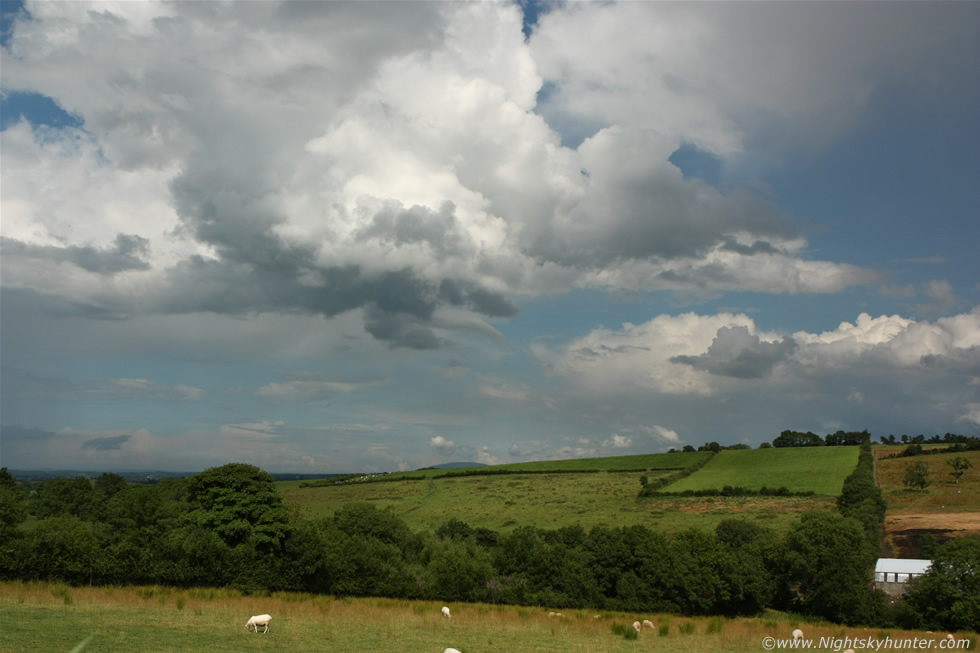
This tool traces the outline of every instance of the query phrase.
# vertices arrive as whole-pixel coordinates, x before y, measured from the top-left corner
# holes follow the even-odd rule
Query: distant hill
[[[486,464],[475,462],[451,462],[431,466],[424,469],[444,469],[457,468],[480,467],[488,466]]]
[[[180,479],[200,472],[182,472],[151,470],[130,471],[104,470],[100,471],[86,470],[8,470],[13,478],[21,482],[34,481],[46,481],[57,477],[66,478],[73,478],[81,476],[91,479],[96,479],[104,473],[114,473],[120,475],[128,482],[149,484],[156,483],[165,478]],[[304,480],[317,480],[340,476],[340,474],[287,473],[269,473],[277,481]]]

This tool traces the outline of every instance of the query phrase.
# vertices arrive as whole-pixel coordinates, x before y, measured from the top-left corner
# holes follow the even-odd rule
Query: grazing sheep
[[[252,616],[246,624],[246,631],[253,629],[258,634],[258,628],[264,626],[265,630],[262,632],[267,633],[269,632],[269,623],[273,617],[267,614]]]
[[[441,613],[447,618],[451,618],[450,610],[447,606],[443,606],[441,609]]]
[[[802,640],[803,636],[803,632],[799,629],[795,629],[792,633],[793,640],[796,641]]]
[[[644,627],[653,629],[654,628],[654,624],[650,621],[645,619],[642,623],[643,628]]]
[[[639,621],[635,621],[632,625],[633,629],[640,633],[641,628],[641,624]]]
[[[845,653],[855,653],[857,652],[853,649],[849,649],[845,651],[843,652]]]
[[[443,653],[459,653],[461,652],[454,648],[446,648]]]
[[[947,634],[945,639],[949,641],[956,641],[956,639],[953,634]]]

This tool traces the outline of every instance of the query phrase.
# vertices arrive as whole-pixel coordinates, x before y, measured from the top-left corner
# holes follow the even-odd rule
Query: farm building
[[[875,575],[875,588],[881,590],[892,599],[901,598],[904,593],[904,584],[909,580],[926,572],[932,564],[932,560],[914,559],[880,558],[876,562]]]

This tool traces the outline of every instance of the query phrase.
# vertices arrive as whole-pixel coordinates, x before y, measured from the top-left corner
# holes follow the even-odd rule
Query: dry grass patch
[[[0,583],[0,613],[4,614],[0,653],[30,651],[69,651],[88,638],[85,651],[145,651],[149,652],[228,651],[285,651],[297,653],[332,650],[354,653],[405,651],[438,653],[451,646],[467,653],[506,651],[514,653],[611,653],[643,651],[759,653],[763,636],[787,637],[800,620],[776,613],[753,619],[691,618],[582,610],[563,611],[563,618],[548,618],[549,609],[478,604],[451,604],[453,619],[445,619],[440,612],[441,603],[380,599],[342,599],[304,594],[277,593],[266,598],[241,596],[231,590],[184,590],[164,588],[72,588],[44,583]],[[853,637],[877,636],[878,630],[845,628],[827,623],[802,624],[808,637],[849,635]],[[611,633],[613,623],[629,624],[647,619],[668,628],[665,634],[645,628],[636,641],[628,641]],[[244,624],[250,615],[268,612],[273,618],[269,635],[244,632]],[[66,592],[73,597],[70,606],[63,602]],[[184,610],[177,609],[177,601],[185,600]],[[890,635],[897,640],[904,633],[896,631]]]

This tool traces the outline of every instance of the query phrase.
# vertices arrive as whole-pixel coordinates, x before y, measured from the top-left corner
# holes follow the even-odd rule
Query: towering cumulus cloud
[[[977,421],[975,269],[971,271],[975,208],[976,139],[975,8],[968,3],[769,3],[543,2],[462,2],[43,2],[3,3],[0,276],[3,324],[2,415],[9,433],[49,435],[11,438],[22,455],[67,451],[91,461],[147,460],[179,441],[219,459],[237,441],[251,461],[303,468],[335,459],[356,470],[431,464],[434,456],[494,460],[631,451],[716,439],[746,439],[786,428],[867,427],[894,402],[950,429]],[[929,389],[914,401],[901,401],[917,382]],[[762,409],[763,395],[783,410]]]
[[[357,3],[131,4],[30,4],[3,54],[5,88],[48,95],[83,122],[82,127],[32,129],[25,121],[4,132],[4,283],[117,316],[145,313],[310,313],[328,317],[361,309],[368,333],[395,346],[430,349],[447,344],[445,308],[493,318],[517,313],[509,298],[564,291],[579,286],[634,289],[738,288],[782,292],[834,291],[873,276],[852,266],[803,259],[799,230],[777,205],[745,191],[725,193],[684,175],[667,160],[685,137],[684,126],[618,115],[573,149],[537,111],[543,71],[558,67],[548,41],[587,17],[582,12],[542,20],[540,45],[525,43],[518,6],[501,4],[396,3],[379,7]],[[57,189],[38,186],[52,174],[63,180]],[[709,141],[718,150],[736,135]],[[65,61],[72,61],[73,75],[61,74]],[[563,94],[579,82],[562,80]],[[586,10],[607,20],[599,5]]]

